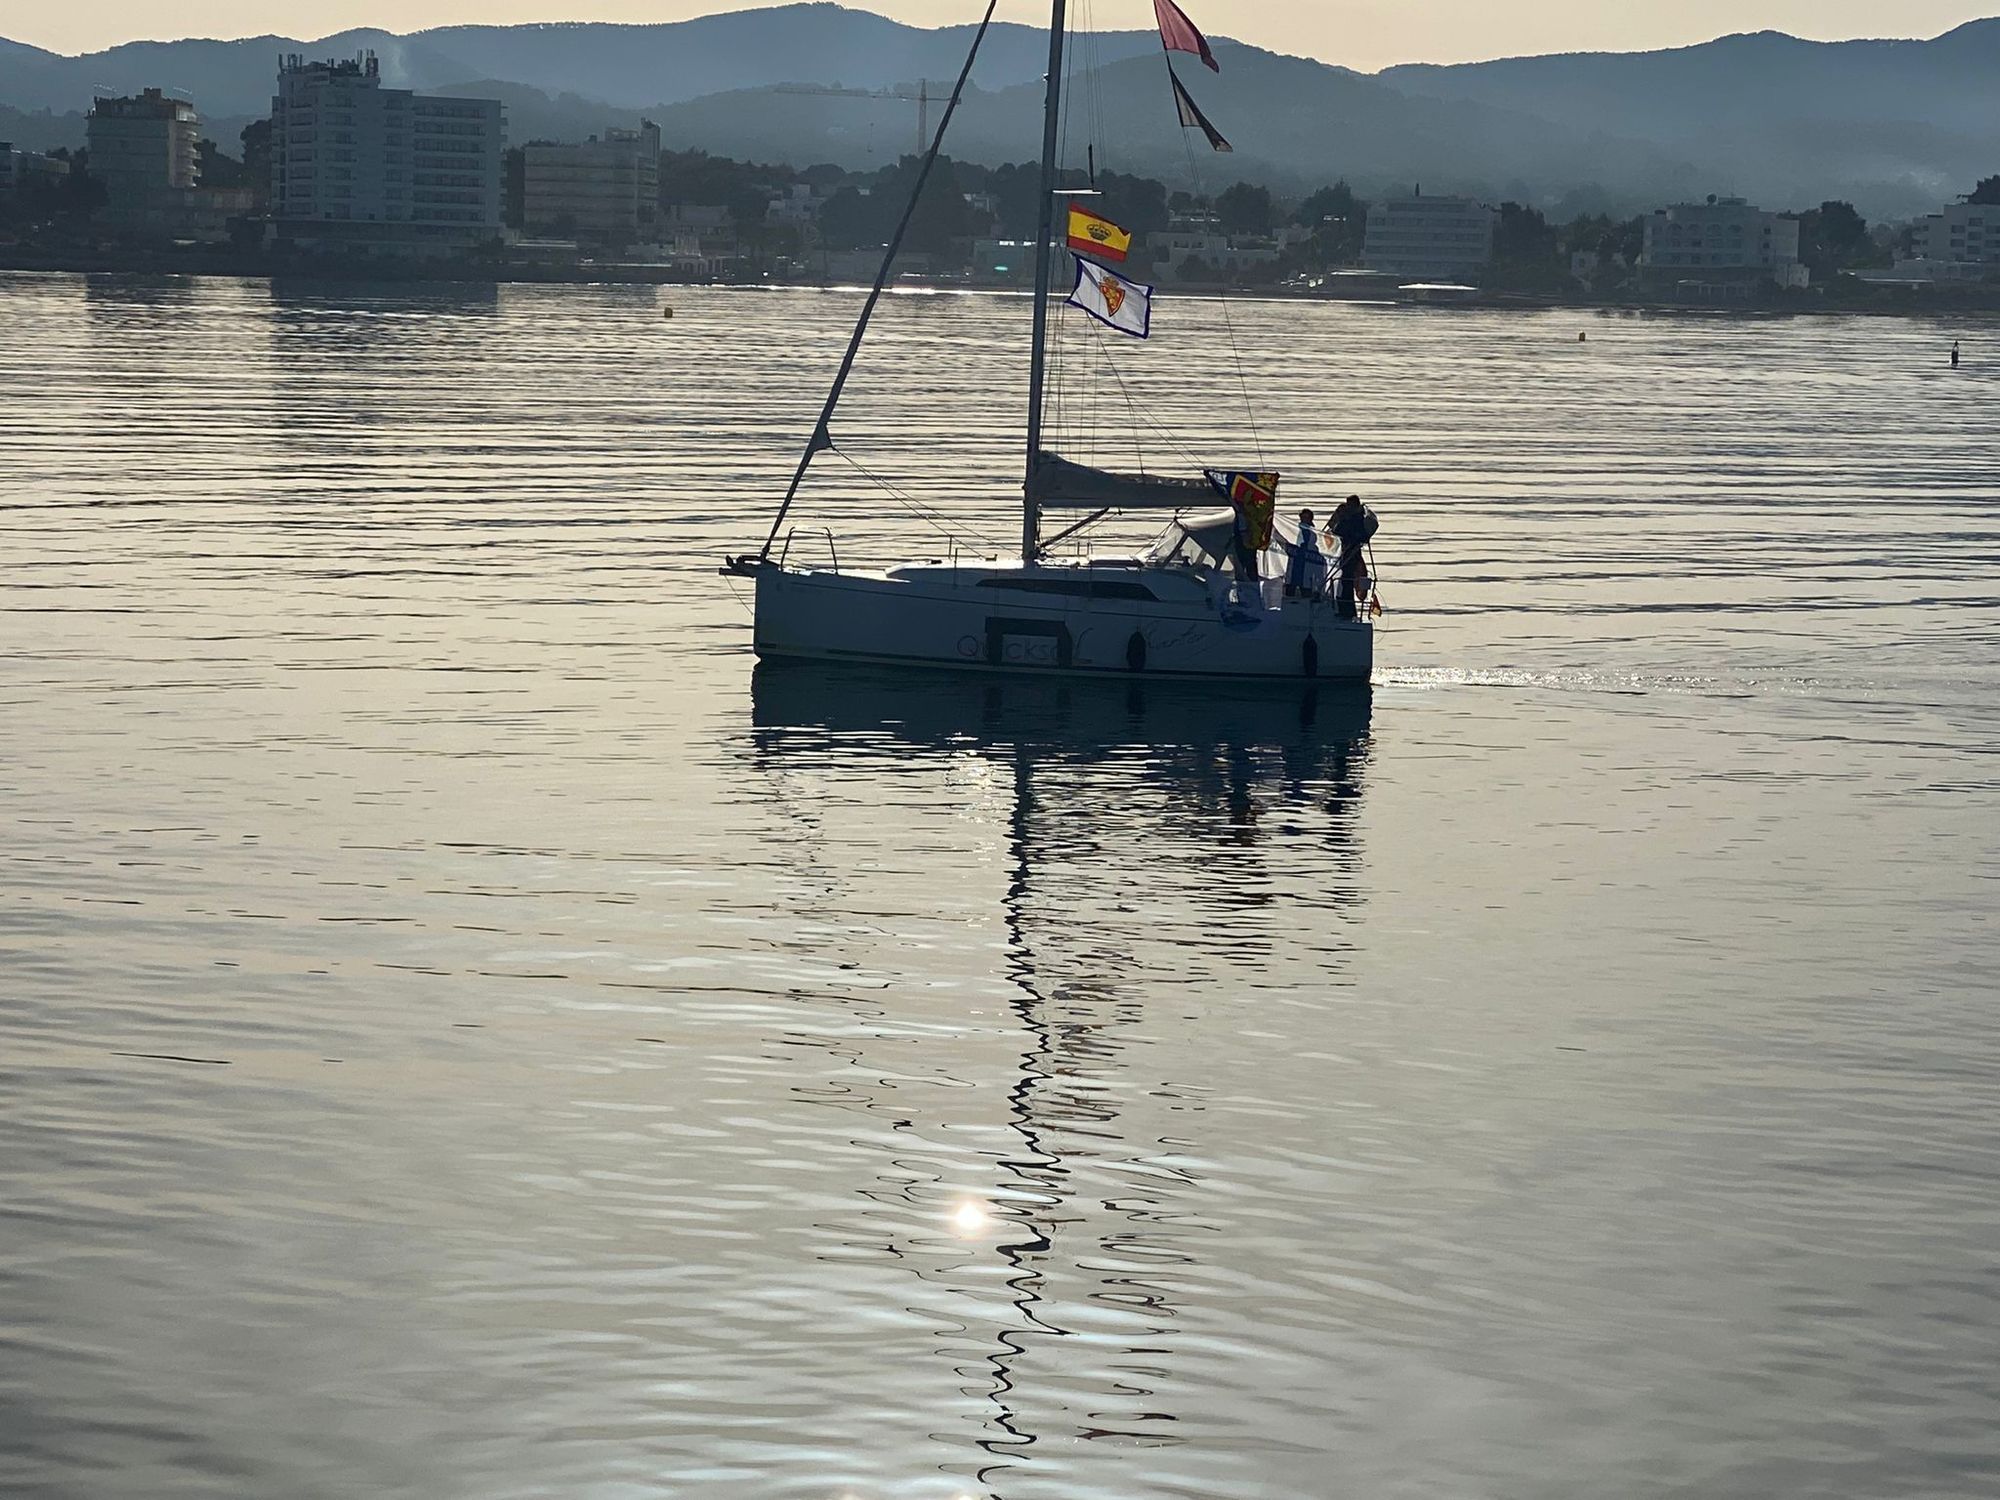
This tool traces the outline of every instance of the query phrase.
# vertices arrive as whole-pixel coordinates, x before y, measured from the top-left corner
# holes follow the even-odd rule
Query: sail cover
[[[1039,506],[1120,510],[1153,509],[1182,509],[1213,502],[1214,492],[1205,478],[1181,479],[1143,474],[1119,474],[1076,463],[1044,450],[1037,458],[1031,496]]]

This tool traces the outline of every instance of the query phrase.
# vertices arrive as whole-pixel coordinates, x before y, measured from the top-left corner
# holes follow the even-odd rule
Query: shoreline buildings
[[[2000,204],[1962,202],[1945,206],[1940,213],[1917,219],[1913,231],[1912,252],[1915,259],[1937,265],[1969,267],[2000,265]]]
[[[1694,282],[1772,280],[1782,287],[1805,287],[1810,279],[1808,269],[1799,262],[1799,220],[1759,209],[1740,197],[1710,197],[1703,203],[1684,203],[1658,209],[1645,218],[1640,268],[1650,272],[1681,273]]]
[[[164,192],[193,189],[198,184],[198,116],[192,101],[165,96],[160,88],[147,88],[141,95],[128,97],[95,97],[85,125],[91,175],[104,183],[111,217],[121,217],[138,212]]]
[[[1480,276],[1491,261],[1498,214],[1493,208],[1464,197],[1423,196],[1420,190],[1407,197],[1386,198],[1370,205],[1367,216],[1362,261],[1368,270],[1410,278],[1472,280]]]
[[[66,159],[43,153],[18,149],[10,141],[0,140],[0,200],[15,197],[36,183],[60,184],[70,174],[70,163]]]
[[[253,196],[248,189],[203,188],[199,174],[199,116],[191,100],[166,96],[160,88],[149,88],[134,97],[96,96],[86,121],[89,173],[104,185],[107,200],[100,221],[104,227],[138,237],[171,238],[218,241],[228,237],[230,220],[251,210]]]
[[[310,63],[296,53],[282,58],[272,110],[272,222],[276,244],[312,251],[430,257],[455,256],[502,237],[502,165],[505,137],[505,113],[500,101],[430,96],[381,87],[377,57],[370,52],[354,59]]]
[[[661,134],[658,125],[643,119],[638,130],[612,129],[581,144],[535,143],[523,149],[523,229],[530,234],[570,237],[619,246],[656,239],[659,231],[659,169]]]

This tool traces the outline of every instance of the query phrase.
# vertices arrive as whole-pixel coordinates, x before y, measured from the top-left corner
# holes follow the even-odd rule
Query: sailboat
[[[1211,468],[1186,476],[1108,471],[1062,457],[1043,441],[1056,207],[1075,191],[1058,185],[1058,160],[1066,32],[1066,0],[1052,0],[1041,156],[1019,556],[918,561],[871,571],[793,563],[784,525],[813,457],[834,447],[830,422],[994,13],[990,0],[821,413],[761,549],[726,559],[723,573],[754,580],[754,648],[758,656],[1095,676],[1365,681],[1373,666],[1373,624],[1352,593],[1337,601],[1323,586],[1287,587],[1291,550],[1274,518],[1277,474]],[[1168,513],[1164,528],[1144,550],[1057,557],[1050,549],[1108,516],[1147,511]],[[1199,53],[1214,68],[1207,45],[1171,0],[1155,0],[1165,48]],[[1228,149],[1174,75],[1167,64],[1182,125],[1198,124],[1219,149]],[[1083,518],[1048,534],[1046,518],[1079,511]],[[1098,281],[1105,268],[1079,255],[1079,289],[1087,267]],[[1117,313],[1126,283],[1114,277],[1111,310]]]

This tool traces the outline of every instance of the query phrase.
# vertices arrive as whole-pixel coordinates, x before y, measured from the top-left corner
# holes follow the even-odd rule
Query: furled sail
[[[1213,503],[1215,492],[1205,478],[1181,479],[1151,475],[1114,473],[1079,464],[1044,450],[1037,458],[1030,498],[1039,506],[1099,510],[1182,509]]]

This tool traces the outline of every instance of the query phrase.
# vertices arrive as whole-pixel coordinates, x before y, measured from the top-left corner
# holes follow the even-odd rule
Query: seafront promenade
[[[673,266],[640,262],[525,263],[483,259],[412,261],[274,255],[268,251],[202,246],[61,252],[0,245],[0,271],[130,276],[183,276],[322,281],[393,286],[427,283],[554,285],[641,285],[755,288],[851,286],[854,281],[807,275],[764,274],[734,278],[696,278]],[[1719,299],[1672,295],[1668,289],[1642,295],[1623,291],[1593,296],[1580,289],[1561,295],[1477,288],[1448,303],[1428,303],[1435,308],[1526,309],[1574,308],[1580,311],[1699,311],[1759,314],[1827,313],[2000,316],[2000,282],[1910,286],[1844,285],[1795,291],[1768,289],[1755,296]],[[1255,284],[1186,280],[1161,289],[1161,295],[1374,303],[1420,299],[1400,296],[1393,280],[1306,287],[1290,283]],[[899,286],[966,292],[1026,291],[1017,281],[910,273],[898,277]]]

